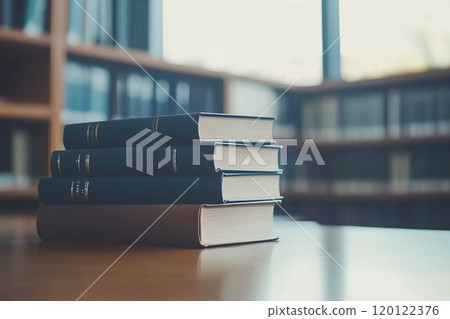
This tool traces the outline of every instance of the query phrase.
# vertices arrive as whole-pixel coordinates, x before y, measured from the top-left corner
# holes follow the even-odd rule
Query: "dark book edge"
[[[42,241],[88,242],[131,245],[138,237],[143,235],[136,244],[141,245],[176,246],[198,248],[202,247],[199,236],[199,217],[201,205],[98,205],[94,206],[88,205],[47,205],[41,204],[38,209],[36,225],[38,234]]]

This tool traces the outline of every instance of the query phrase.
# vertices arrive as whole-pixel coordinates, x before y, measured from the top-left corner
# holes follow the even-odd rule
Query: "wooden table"
[[[232,246],[199,250],[152,247],[132,247],[80,300],[331,300],[450,300],[450,231],[440,231],[372,228],[364,227],[324,226],[311,222],[296,223],[284,216],[275,216],[275,229],[280,238],[279,242]],[[42,243],[36,235],[34,215],[0,215],[0,300],[75,300],[117,259],[127,246],[119,246],[70,243]],[[325,249],[345,270],[341,269],[324,251]]]

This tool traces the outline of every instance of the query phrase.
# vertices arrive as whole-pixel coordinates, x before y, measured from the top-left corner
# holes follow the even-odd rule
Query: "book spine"
[[[163,54],[163,24],[162,20],[163,4],[162,0],[148,0],[148,9],[149,9],[147,17],[148,21],[148,51],[152,56],[162,58]]]
[[[113,5],[114,17],[113,27],[117,43],[124,47],[129,47],[130,43],[130,37],[131,33],[130,28],[130,9],[131,1],[115,0]]]
[[[89,109],[86,115],[88,118],[101,121],[102,120],[107,120],[109,117],[109,107],[110,103],[109,99],[110,77],[110,72],[105,68],[96,66],[92,66],[90,74],[90,90],[91,92],[89,96],[90,100],[88,105]]]
[[[78,0],[78,4],[74,1],[69,1],[69,16],[68,29],[67,40],[69,43],[76,44],[83,42],[84,34],[84,28],[85,14],[80,7],[85,8],[86,4],[85,5],[85,0]]]
[[[126,147],[126,141],[147,128],[153,132],[158,132],[171,138],[169,143],[173,145],[178,144],[191,144],[193,139],[198,139],[198,126],[196,122],[199,118],[199,114],[191,114],[192,118],[186,114],[183,115],[128,119],[108,121],[73,124],[65,126],[63,140],[66,149],[83,149],[113,147]]]
[[[134,149],[130,149],[128,154],[133,165],[127,166],[127,148],[107,148],[105,149],[77,150],[57,151],[53,152],[50,165],[51,171],[53,177],[87,177],[91,176],[95,177],[108,176],[131,176],[146,175],[147,171],[147,154],[143,153],[142,164],[142,171],[136,170],[136,161]],[[194,162],[194,149],[190,146],[173,146],[169,152],[170,162],[158,168],[159,163],[166,158],[166,148],[161,148],[157,149],[152,153],[153,175],[158,176],[183,175],[202,175],[215,173],[215,169],[214,162],[206,160],[203,154],[214,154],[214,149],[213,145],[201,146],[201,154],[197,157],[201,160],[197,166]]]
[[[164,79],[157,79],[157,83],[158,83],[155,87],[155,98],[156,106],[155,104],[156,111],[156,115],[166,115],[170,114],[169,104],[170,106],[170,104],[168,92],[170,95],[171,86],[170,88],[170,83],[168,80]]]
[[[45,21],[45,17],[47,2],[47,0],[28,0],[26,5],[25,20],[24,30],[27,34],[32,35],[38,35],[44,33]]]
[[[159,176],[115,177],[73,178],[45,178],[40,180],[38,188],[38,192],[39,200],[44,204],[171,204],[175,202],[178,204],[190,204],[207,203],[214,204],[223,203],[221,187],[222,174],[214,174],[205,176],[198,178],[194,176],[181,176],[163,177]]]
[[[145,232],[136,244],[144,245],[200,247],[199,232],[199,205],[179,205],[171,207],[166,205],[98,205],[94,206],[86,205],[40,205],[37,214],[37,231],[40,238],[45,241],[72,241],[106,243],[124,244],[128,245],[132,243]],[[159,217],[164,214],[164,218],[156,222]],[[150,226],[150,230],[146,231]]]
[[[140,98],[141,108],[140,106],[141,111],[141,115],[144,117],[148,117],[153,115],[153,104],[154,86],[154,82],[149,77],[145,76],[141,79],[142,81]]]

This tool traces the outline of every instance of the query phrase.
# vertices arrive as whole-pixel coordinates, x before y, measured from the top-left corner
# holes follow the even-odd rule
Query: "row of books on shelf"
[[[282,181],[282,190],[287,193],[312,194],[341,195],[373,195],[396,194],[408,194],[445,193],[450,193],[450,178],[443,178],[441,179],[418,179],[405,181],[403,180],[394,180],[386,181],[374,179],[375,180],[341,180],[323,181],[300,179],[288,180]]]
[[[63,123],[73,123],[89,121],[102,121],[110,118],[117,119],[121,118],[142,117],[200,111],[213,112],[220,110],[220,104],[221,88],[220,83],[206,79],[195,77],[183,77],[171,74],[164,74],[155,76],[156,82],[143,72],[110,69],[99,65],[83,63],[70,59],[66,64],[65,73],[65,105],[61,114]],[[176,102],[169,97],[175,98]]]
[[[295,159],[289,159],[290,165],[285,167],[285,177],[283,182],[286,190],[292,189],[297,191],[301,190],[322,192],[327,191],[335,193],[372,193],[395,192],[429,192],[450,191],[449,183],[450,179],[450,150],[446,147],[427,145],[422,145],[407,149],[358,149],[323,152],[322,156],[326,162],[326,166],[320,166],[309,161],[297,166],[293,165]]]
[[[99,0],[95,1],[83,0],[69,1],[69,11],[68,42],[74,44],[86,44],[115,45],[143,50],[149,52],[153,55],[158,56],[162,56],[162,0],[131,0],[127,1],[119,0]]]
[[[394,89],[383,91],[338,95],[329,95],[307,98],[301,101],[300,115],[301,121],[300,135],[306,137],[334,141],[343,140],[393,138],[441,135],[450,135],[450,87],[442,85],[404,89]]]
[[[48,20],[49,22],[49,6],[47,0],[0,0],[0,26],[4,28],[8,28],[21,29],[29,35],[39,35],[49,30]]]
[[[0,158],[0,190],[16,189],[27,188],[31,186],[35,180],[32,176],[32,168],[31,153],[33,146],[32,144],[31,131],[27,129],[19,127],[10,128],[2,125],[0,128],[0,143],[1,147]]]

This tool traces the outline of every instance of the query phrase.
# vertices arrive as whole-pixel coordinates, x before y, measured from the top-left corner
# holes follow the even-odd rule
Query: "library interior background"
[[[283,206],[297,219],[315,221],[326,224],[438,229],[450,229],[450,26],[449,22],[450,0],[435,0],[432,4],[418,0],[388,1],[380,0],[375,3],[368,0],[299,0],[265,1],[97,0],[58,1],[46,0],[0,0],[0,212],[31,211],[37,206],[37,180],[49,174],[48,164],[52,150],[62,149],[62,131],[65,124],[80,122],[183,113],[161,88],[165,89],[189,112],[200,111],[275,116],[275,137],[279,139],[297,139],[297,145],[287,145],[288,163],[282,167],[284,171],[282,183]],[[313,139],[326,165],[319,165],[314,158],[299,165],[294,164],[305,139]]]

